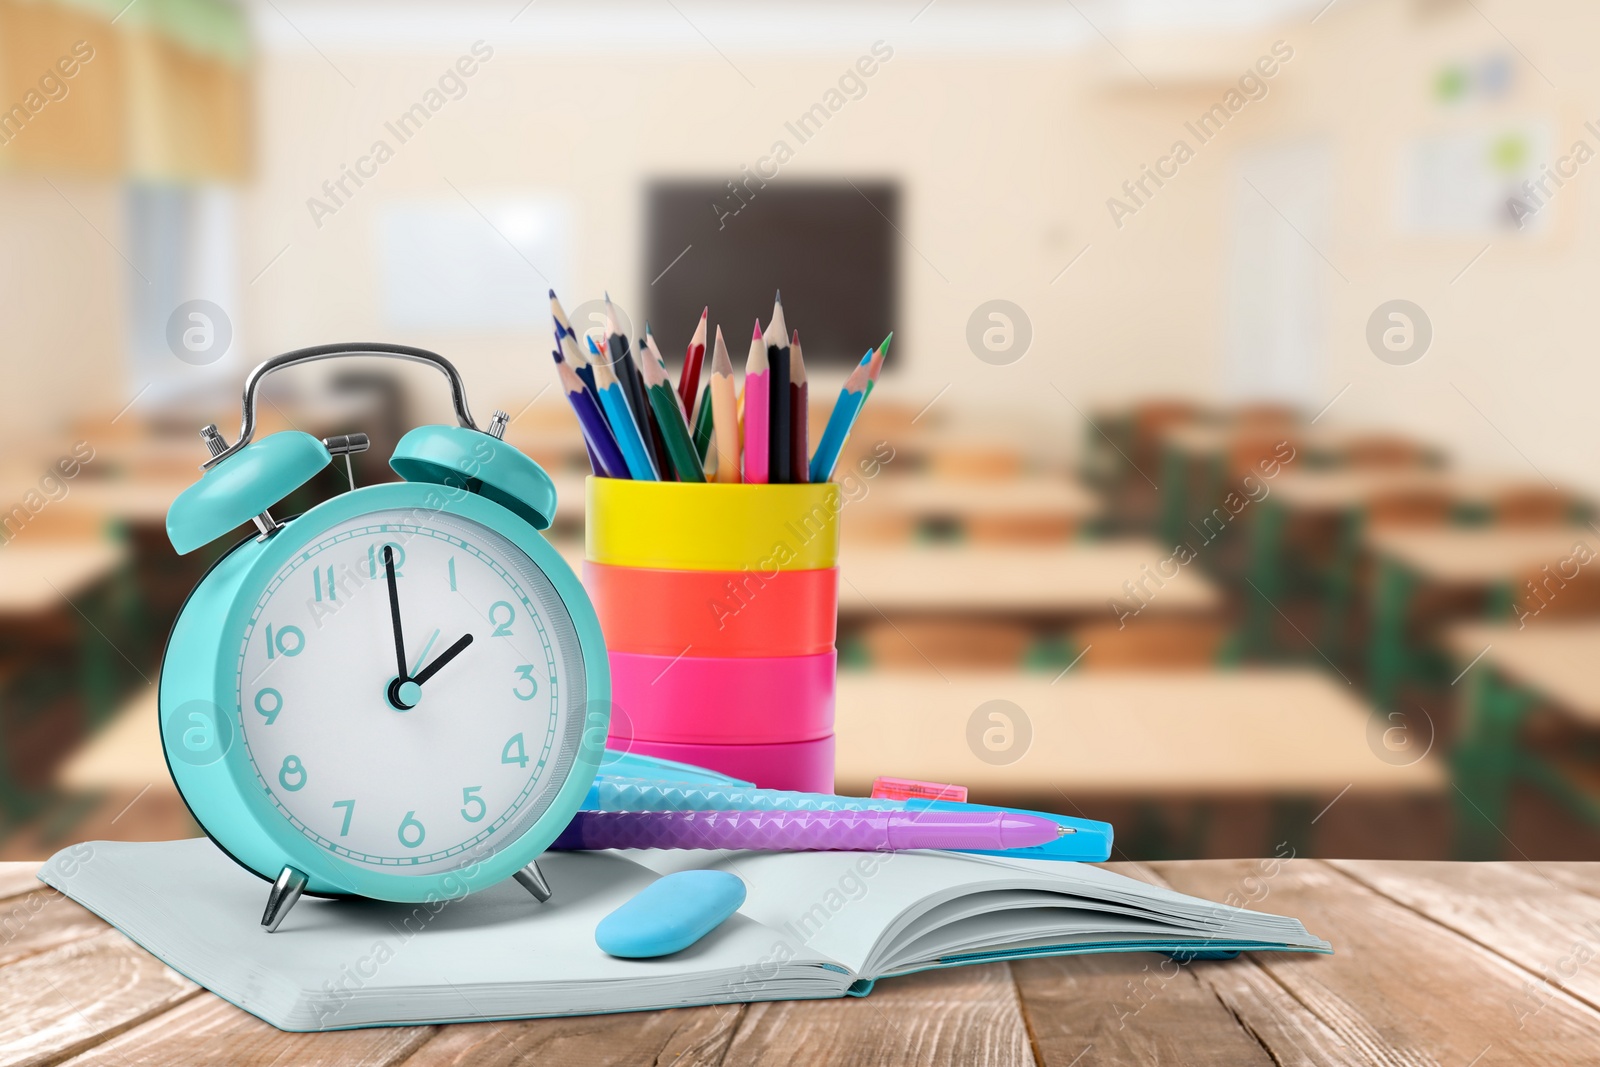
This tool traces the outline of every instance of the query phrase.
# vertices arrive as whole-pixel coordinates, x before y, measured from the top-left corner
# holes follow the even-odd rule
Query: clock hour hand
[[[469,633],[464,635],[442,653],[410,680],[420,685],[424,683],[472,643],[473,635]]]

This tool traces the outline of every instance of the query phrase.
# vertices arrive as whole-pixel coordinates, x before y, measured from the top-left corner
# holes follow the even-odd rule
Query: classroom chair
[[[935,670],[982,668],[1019,669],[1035,640],[1034,630],[1021,623],[953,617],[920,617],[895,621],[881,620],[865,626],[858,637],[869,663],[873,668]]]
[[[1402,469],[1426,464],[1429,452],[1419,443],[1401,436],[1382,434],[1373,434],[1351,438],[1341,449],[1343,464],[1347,467],[1370,470]]]
[[[1578,570],[1574,577],[1568,579],[1551,567],[1531,569],[1518,577],[1511,587],[1515,616],[1528,626],[1552,620],[1591,619],[1600,618],[1600,570],[1592,565]]]
[[[1451,521],[1455,503],[1453,496],[1443,489],[1416,488],[1405,490],[1379,493],[1372,496],[1366,505],[1366,520],[1369,529],[1403,528],[1446,525]]]
[[[1215,666],[1223,659],[1231,628],[1224,620],[1211,618],[1152,617],[1134,621],[1124,626],[1113,620],[1082,625],[1072,630],[1072,641],[1078,649],[1085,650],[1076,670],[1144,671],[1185,670]]]
[[[1253,402],[1236,406],[1231,413],[1232,422],[1242,428],[1285,427],[1297,425],[1302,421],[1302,415],[1297,409],[1290,405],[1272,402]]]
[[[1575,502],[1570,495],[1554,488],[1530,485],[1511,488],[1494,495],[1489,505],[1491,518],[1496,524],[1510,526],[1535,526],[1558,525],[1570,522]]]

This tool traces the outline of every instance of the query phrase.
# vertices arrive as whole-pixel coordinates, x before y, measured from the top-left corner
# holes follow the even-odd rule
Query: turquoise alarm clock
[[[201,828],[236,862],[272,884],[261,925],[274,931],[302,893],[410,902],[450,900],[513,876],[542,902],[551,892],[535,861],[576,813],[602,758],[609,719],[609,665],[596,615],[577,577],[543,536],[556,508],[554,486],[540,466],[502,440],[506,417],[499,411],[486,431],[475,427],[457,369],[436,353],[391,344],[341,344],[288,352],[256,366],[245,381],[240,434],[229,446],[213,424],[200,432],[211,454],[198,481],[178,496],[168,512],[167,531],[175,551],[186,554],[253,520],[257,532],[226,551],[191,592],[172,630],[161,667],[159,694],[162,744],[177,787]],[[296,430],[255,438],[257,390],[267,374],[299,363],[355,355],[392,357],[432,365],[448,378],[458,425],[418,426],[403,437],[390,461],[401,482],[352,488],[292,518],[276,519],[269,510],[332,462],[368,446],[363,434],[320,440]]]

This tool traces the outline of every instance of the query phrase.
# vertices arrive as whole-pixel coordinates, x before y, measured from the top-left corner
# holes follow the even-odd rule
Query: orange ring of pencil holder
[[[753,658],[813,655],[834,650],[837,623],[838,569],[778,571],[763,575],[752,571],[697,571],[623,567],[585,562],[582,579],[601,621],[609,651],[668,656]]]

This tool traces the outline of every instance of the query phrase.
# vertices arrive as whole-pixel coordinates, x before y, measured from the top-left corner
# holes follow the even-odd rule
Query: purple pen
[[[889,811],[755,811],[580,812],[551,846],[556,849],[593,850],[619,848],[720,849],[771,851],[886,851],[916,849],[968,849],[1001,850],[1041,845],[1071,830],[1041,817],[1005,812]]]

